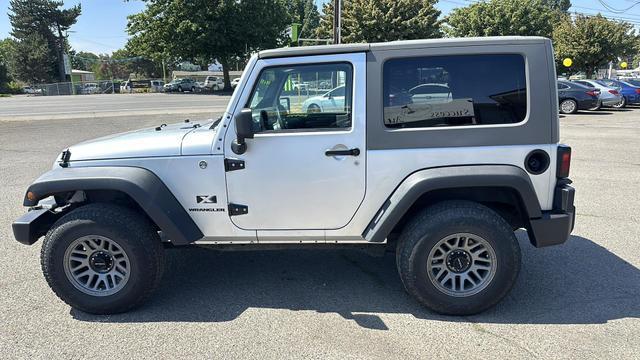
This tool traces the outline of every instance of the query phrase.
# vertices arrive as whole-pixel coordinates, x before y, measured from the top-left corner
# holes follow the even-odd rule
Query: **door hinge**
[[[248,213],[248,206],[230,203],[228,206],[228,210],[229,216],[234,216],[243,215]]]
[[[224,161],[225,171],[227,172],[237,170],[241,170],[245,168],[245,164],[244,160],[233,159],[225,158]]]

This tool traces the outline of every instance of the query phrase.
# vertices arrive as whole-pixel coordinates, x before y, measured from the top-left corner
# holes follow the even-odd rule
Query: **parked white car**
[[[99,88],[97,83],[86,83],[85,85],[84,83],[82,90],[82,94],[95,94],[99,92]]]
[[[150,91],[153,92],[163,92],[164,90],[164,81],[160,80],[151,80],[150,83]]]
[[[28,94],[35,95],[42,94],[42,89],[38,88],[34,88],[30,86],[26,86],[22,88],[23,93]]]
[[[329,112],[344,111],[345,99],[345,86],[343,85],[335,88],[319,96],[312,97],[303,102],[302,111],[306,113]]]
[[[452,100],[452,96],[450,88],[446,84],[430,83],[426,83],[414,87],[409,90],[413,103],[440,103],[447,102]]]
[[[204,84],[204,88],[208,90],[216,91],[221,90],[224,88],[224,82],[223,78],[215,76],[208,76],[205,80]]]
[[[618,91],[620,90],[613,87],[607,86],[598,82],[594,80],[584,79],[586,80],[577,80],[573,81],[573,82],[589,87],[595,88],[600,90],[599,97],[599,106],[615,106],[621,104],[623,100],[623,95]]]

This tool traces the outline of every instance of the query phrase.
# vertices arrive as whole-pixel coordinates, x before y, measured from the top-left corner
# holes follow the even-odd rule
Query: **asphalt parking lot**
[[[8,119],[9,104],[0,100],[0,352],[3,358],[141,358],[195,357],[200,358],[507,358],[638,358],[640,345],[640,108],[586,112],[561,118],[561,141],[573,146],[572,178],[577,191],[577,223],[570,241],[560,246],[535,250],[522,232],[519,236],[523,253],[523,267],[515,288],[495,309],[473,317],[445,317],[423,309],[403,292],[391,253],[381,259],[350,251],[283,251],[227,253],[195,248],[168,250],[168,263],[160,289],[144,307],[125,314],[110,316],[93,316],[73,310],[56,298],[41,274],[39,259],[41,241],[30,247],[13,241],[10,223],[26,211],[20,204],[27,184],[49,168],[59,151],[70,144],[103,135],[175,121],[210,118],[220,114],[226,97],[176,95],[160,97],[173,109],[171,113],[137,113],[100,117],[99,109],[70,120],[41,118],[42,112],[62,112],[72,103],[56,103],[53,98],[24,103],[37,121],[26,116]],[[146,107],[131,99],[126,109]],[[201,113],[188,112],[196,105]],[[84,97],[67,97],[62,102]]]

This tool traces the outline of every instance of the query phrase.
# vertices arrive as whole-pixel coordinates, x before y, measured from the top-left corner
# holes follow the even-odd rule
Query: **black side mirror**
[[[245,153],[247,147],[245,139],[250,139],[254,137],[252,112],[251,109],[245,108],[240,111],[235,117],[235,124],[237,137],[235,141],[231,144],[232,151],[239,155]]]

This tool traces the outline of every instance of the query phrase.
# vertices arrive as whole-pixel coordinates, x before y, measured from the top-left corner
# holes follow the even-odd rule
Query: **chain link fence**
[[[95,80],[93,81],[83,81],[65,82],[46,84],[34,85],[29,87],[28,93],[35,95],[50,96],[69,95],[113,94],[118,93],[151,92],[162,92],[164,83],[162,80],[131,80],[127,81],[109,80]]]
[[[121,82],[108,80],[95,81],[65,82],[47,84],[33,85],[31,87],[36,95],[50,96],[67,95],[79,95],[102,94],[109,94],[121,92]]]

